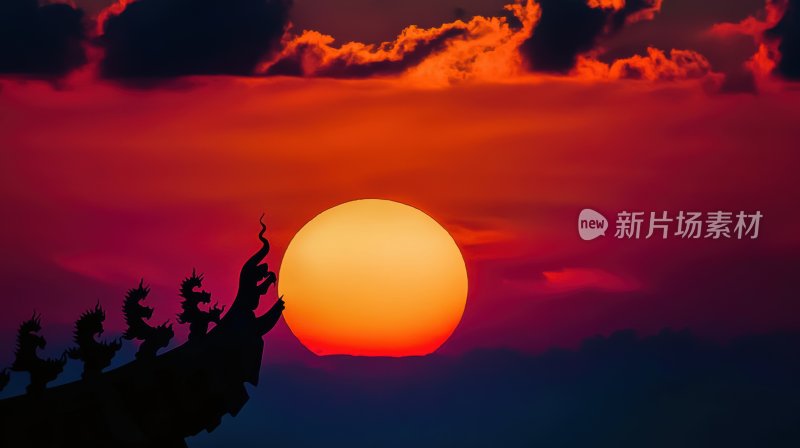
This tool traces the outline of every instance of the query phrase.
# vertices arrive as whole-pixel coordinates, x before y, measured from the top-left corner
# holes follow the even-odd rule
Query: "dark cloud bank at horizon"
[[[387,358],[330,357],[321,359],[320,366],[265,364],[259,388],[251,390],[252,400],[239,416],[226,419],[217,431],[187,440],[192,448],[227,446],[283,446],[478,447],[677,447],[752,447],[756,446],[789,447],[800,438],[800,390],[795,386],[800,372],[800,334],[783,333],[739,338],[725,345],[703,342],[689,333],[666,330],[655,336],[640,338],[632,331],[619,331],[610,336],[587,339],[577,351],[553,350],[538,356],[500,349],[475,350],[459,357]]]

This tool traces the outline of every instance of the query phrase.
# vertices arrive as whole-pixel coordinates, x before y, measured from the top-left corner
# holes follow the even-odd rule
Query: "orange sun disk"
[[[402,356],[425,355],[434,351],[448,339],[460,321],[466,302],[468,283],[464,260],[455,242],[445,229],[430,217],[416,208],[388,200],[369,199],[349,202],[332,208],[318,215],[305,225],[292,240],[283,258],[279,276],[279,291],[286,299],[285,320],[295,336],[309,349],[318,355],[341,354],[373,356]]]

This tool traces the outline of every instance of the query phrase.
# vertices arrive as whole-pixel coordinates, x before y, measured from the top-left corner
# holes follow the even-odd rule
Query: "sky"
[[[363,196],[392,199],[419,207],[451,231],[468,264],[470,294],[463,322],[444,349],[458,351],[481,346],[500,346],[531,350],[575,343],[598,332],[631,327],[654,331],[666,326],[691,327],[713,336],[796,327],[791,282],[797,247],[795,200],[792,95],[722,95],[711,98],[701,91],[678,86],[598,85],[552,80],[523,85],[460,86],[430,90],[394,86],[395,81],[360,81],[276,79],[253,85],[227,78],[205,81],[189,89],[142,93],[109,86],[53,93],[48,85],[32,84],[4,92],[4,110],[14,110],[3,133],[13,151],[4,152],[3,201],[16,212],[5,217],[4,245],[15,255],[4,260],[3,289],[20,300],[7,300],[4,321],[9,343],[17,322],[38,309],[48,325],[69,325],[77,311],[99,300],[112,310],[142,276],[153,287],[158,317],[169,318],[178,307],[177,284],[195,268],[206,274],[207,287],[222,304],[231,302],[238,267],[255,246],[258,214],[265,211],[273,247],[269,260],[275,269],[292,235],[319,211]],[[758,240],[579,240],[576,230],[576,213],[587,206],[610,214],[623,210],[760,210],[765,216]],[[563,272],[556,282],[543,274]]]
[[[232,303],[239,267],[257,246],[258,217],[264,211],[272,248],[267,260],[275,271],[292,236],[316,214],[347,201],[363,198],[393,199],[419,208],[449,230],[465,257],[470,293],[461,324],[433,357],[448,372],[463,364],[495,362],[474,353],[488,350],[510,363],[561,363],[538,357],[556,347],[579,351],[587,339],[630,328],[646,340],[666,328],[690,331],[693,341],[723,358],[737,338],[800,330],[794,281],[800,260],[796,135],[800,98],[800,1],[544,0],[504,5],[502,1],[269,1],[155,0],[109,2],[77,0],[72,5],[13,0],[0,6],[0,203],[3,207],[0,270],[3,309],[0,322],[0,366],[11,363],[16,327],[35,310],[42,313],[48,356],[67,348],[74,318],[98,301],[108,310],[107,331],[112,336],[124,330],[120,310],[125,291],[145,278],[157,322],[173,318],[179,309],[178,283],[195,268],[205,274],[205,287],[221,305]],[[600,211],[613,223],[618,212],[742,211],[763,213],[758,239],[618,239],[611,235],[588,242],[577,237],[577,215],[584,207]],[[284,366],[273,374],[317,378],[312,367],[335,372],[353,367],[322,365],[281,322],[266,338],[265,363]],[[177,343],[184,341],[187,330],[176,325]],[[308,380],[325,390],[331,382]],[[262,311],[276,298],[265,298]]]

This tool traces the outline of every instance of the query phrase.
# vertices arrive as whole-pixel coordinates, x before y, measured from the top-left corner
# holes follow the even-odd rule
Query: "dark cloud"
[[[317,366],[267,364],[262,371],[262,382],[239,417],[226,419],[217,431],[188,440],[192,448],[223,446],[262,446],[265,440],[278,446],[481,447],[621,447],[796,446],[800,439],[800,391],[796,379],[800,371],[800,334],[782,334],[742,338],[724,346],[701,341],[687,332],[665,331],[655,336],[640,339],[631,330],[589,339],[576,351],[555,350],[536,356],[500,349],[480,350],[457,357],[431,356],[420,358],[363,358],[337,357],[316,359]]]
[[[542,15],[540,20],[536,25],[530,38],[524,41],[521,47],[521,51],[528,60],[530,66],[536,71],[566,73],[574,67],[578,55],[594,48],[596,40],[606,26],[607,15],[603,10],[589,7],[584,0],[541,0],[540,4],[542,9]]]
[[[214,74],[247,75],[252,74],[257,64],[277,50],[282,35],[287,24],[291,0],[139,0],[130,4],[118,15],[109,17],[103,26],[104,32],[102,40],[106,53],[101,65],[103,75],[112,78],[156,78],[189,75]]]
[[[1,0],[0,5],[0,73],[46,76],[60,76],[87,62],[83,47],[84,31],[82,21],[83,15],[82,11],[66,4],[57,3],[40,6],[36,0]]]
[[[633,0],[628,2],[620,9],[590,7],[586,0],[540,0],[541,18],[534,28],[531,36],[523,42],[520,48],[529,65],[534,71],[558,73],[566,73],[574,67],[578,56],[595,49],[600,37],[613,34],[623,27],[627,22],[640,13],[655,8],[658,4],[657,0]]]
[[[779,39],[778,49],[780,53],[780,58],[775,69],[778,74],[790,79],[800,80],[800,0],[788,0],[786,12],[776,26],[766,31],[767,37]]]

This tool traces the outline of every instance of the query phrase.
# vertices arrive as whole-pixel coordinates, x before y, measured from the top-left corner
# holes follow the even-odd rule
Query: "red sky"
[[[292,235],[316,213],[347,200],[369,197],[395,199],[423,209],[451,231],[465,254],[469,268],[471,292],[463,323],[445,349],[458,351],[492,344],[538,351],[552,344],[570,344],[595,333],[626,327],[654,330],[664,326],[685,327],[715,336],[798,327],[791,289],[798,258],[795,132],[797,93],[709,96],[693,84],[587,83],[557,79],[508,84],[463,85],[444,89],[421,89],[394,81],[351,81],[284,79],[248,81],[232,78],[196,79],[191,87],[140,92],[95,83],[61,92],[41,83],[6,84],[2,91],[3,129],[2,202],[6,211],[1,239],[5,251],[0,286],[5,293],[4,340],[10,343],[10,330],[34,308],[43,312],[46,325],[69,324],[74,315],[98,299],[111,310],[120,305],[123,293],[142,276],[152,285],[158,318],[169,319],[177,308],[176,286],[193,266],[206,273],[208,287],[223,304],[231,300],[237,268],[256,245],[257,215],[266,210],[274,249],[269,258],[275,268]],[[760,210],[765,214],[760,239],[719,241],[580,241],[575,230],[577,213],[588,206],[611,215],[619,210]],[[120,325],[120,318],[109,312],[111,325]]]
[[[157,322],[173,317],[178,308],[177,286],[193,267],[206,274],[207,287],[222,304],[231,302],[238,268],[256,246],[257,216],[266,211],[273,249],[269,259],[275,270],[292,235],[317,213],[345,201],[361,198],[389,198],[420,207],[450,231],[463,251],[470,275],[470,293],[464,320],[442,352],[462,352],[483,345],[537,351],[626,327],[651,332],[665,327],[688,328],[711,338],[800,327],[793,287],[800,254],[796,143],[799,95],[794,84],[755,67],[757,92],[725,93],[719,67],[695,56],[692,47],[667,59],[670,48],[616,58],[584,54],[571,72],[555,76],[529,73],[517,50],[519,34],[497,18],[476,18],[469,22],[405,34],[411,42],[429,42],[452,27],[466,35],[399,73],[342,80],[314,77],[341,58],[354,62],[406,58],[404,51],[381,53],[370,47],[339,48],[314,33],[305,37],[319,53],[306,77],[190,76],[141,87],[102,79],[97,73],[101,49],[90,49],[89,64],[54,83],[16,76],[0,83],[0,203],[4,209],[0,279],[4,310],[0,319],[0,346],[12,347],[14,327],[35,309],[43,313],[45,334],[65,335],[78,313],[98,300],[109,310],[119,310],[124,292],[143,277],[152,287]],[[576,234],[577,213],[588,206],[613,217],[617,211],[760,211],[765,215],[758,240],[692,241],[623,241],[607,238],[585,243]],[[268,349],[273,356],[294,357],[300,350],[282,323]],[[643,80],[617,79],[631,66],[640,67]],[[739,64],[752,56],[759,42],[750,37]],[[120,330],[120,313],[109,312],[109,328]],[[775,46],[765,46],[765,62],[774,62]],[[744,20],[747,12],[717,22]],[[279,54],[294,56],[288,44]]]

